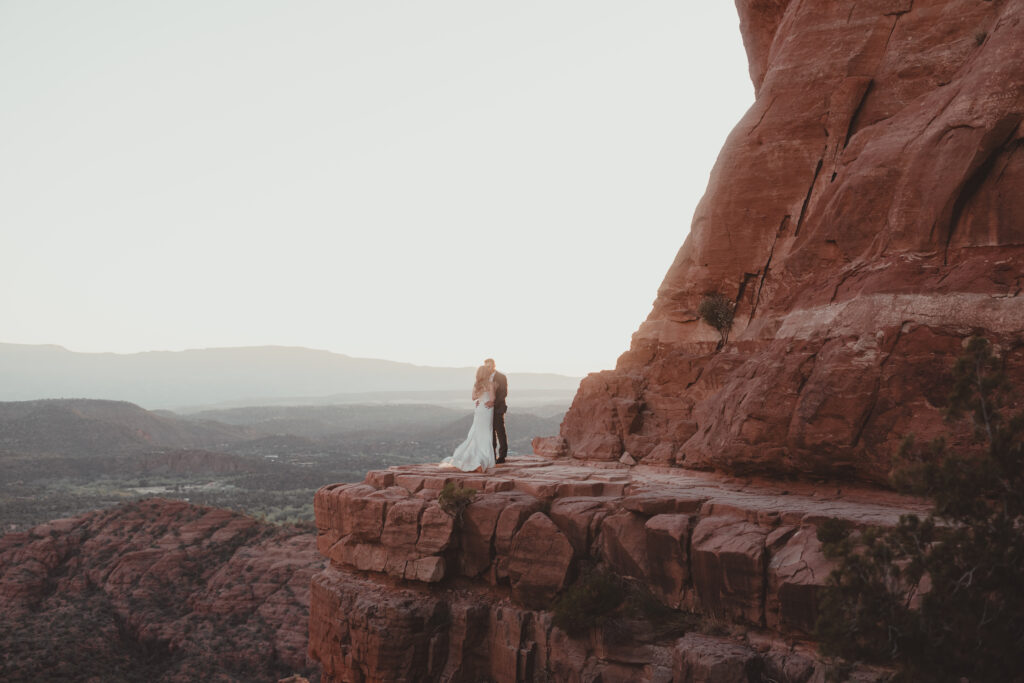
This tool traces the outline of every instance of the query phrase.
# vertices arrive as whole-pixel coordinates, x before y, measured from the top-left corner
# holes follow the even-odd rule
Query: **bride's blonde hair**
[[[484,393],[488,388],[491,373],[486,365],[482,365],[477,369],[473,390],[473,394],[472,396],[474,400]]]

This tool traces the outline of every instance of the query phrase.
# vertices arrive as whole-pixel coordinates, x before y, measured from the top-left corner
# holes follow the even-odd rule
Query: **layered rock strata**
[[[617,460],[625,453],[637,461],[733,471],[837,475],[881,482],[902,437],[941,430],[941,408],[948,390],[948,370],[965,337],[980,334],[996,343],[1011,374],[1024,383],[1024,192],[1024,61],[1024,3],[1013,0],[843,0],[825,3],[796,0],[736,0],[757,100],[726,141],[685,241],[664,280],[652,310],[614,369],[585,378],[557,438],[542,444],[542,450],[589,460]],[[727,339],[697,316],[701,299],[717,291],[735,304],[734,318]]]
[[[331,565],[312,579],[309,653],[322,664],[324,681],[448,680],[453,681],[744,681],[760,671],[775,681],[822,681],[825,671],[807,638],[815,623],[817,594],[832,567],[822,554],[815,527],[824,519],[842,518],[857,526],[889,526],[905,513],[925,511],[922,501],[876,491],[729,479],[718,475],[662,467],[608,468],[531,456],[479,476],[424,465],[370,472],[363,483],[326,486],[316,494],[318,546]],[[556,596],[577,580],[583,567],[593,562],[636,582],[664,607],[708,618],[727,625],[719,636],[690,632],[682,638],[659,635],[650,625],[595,628],[583,636],[571,637],[553,624],[551,608]],[[478,491],[459,519],[444,513],[437,495],[449,481]]]

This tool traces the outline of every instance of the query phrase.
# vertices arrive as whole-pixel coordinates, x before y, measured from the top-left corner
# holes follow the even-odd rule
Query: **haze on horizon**
[[[504,370],[580,375],[611,367],[649,311],[658,287],[684,238],[719,148],[754,98],[733,3],[582,1],[495,3],[447,0],[431,3],[284,2],[227,0],[151,3],[105,0],[90,3],[10,1],[0,8],[0,343],[55,344],[79,352],[131,352],[264,345],[297,346],[430,366],[466,367],[492,355]]]

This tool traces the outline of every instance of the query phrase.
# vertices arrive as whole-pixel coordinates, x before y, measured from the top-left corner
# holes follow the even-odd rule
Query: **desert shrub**
[[[570,635],[577,636],[593,626],[601,627],[624,601],[625,593],[621,580],[615,575],[600,569],[590,569],[580,574],[579,578],[557,598],[553,607],[553,623]]]
[[[631,615],[641,618],[650,626],[652,634],[657,640],[679,638],[692,630],[708,634],[710,628],[714,630],[708,618],[689,612],[680,611],[667,606],[659,600],[642,583],[632,582],[627,587],[625,603],[626,609]]]
[[[438,497],[438,503],[442,510],[449,515],[457,519],[461,518],[462,513],[466,507],[470,504],[476,493],[476,489],[456,486],[455,482],[450,482],[445,484]]]
[[[964,356],[956,362],[947,416],[953,420],[970,413],[978,439],[977,447],[954,453],[939,439],[920,449],[908,438],[901,449],[893,479],[897,487],[931,497],[935,507],[924,520],[914,515],[903,516],[895,528],[852,533],[835,523],[819,531],[825,554],[840,561],[828,580],[819,607],[818,633],[823,653],[848,659],[896,664],[901,681],[1024,681],[1024,530],[1024,413],[1005,417],[1011,391],[1001,363],[984,339],[970,339]]]
[[[573,637],[579,637],[592,628],[597,629],[605,643],[621,643],[631,640],[642,642],[660,642],[676,639],[692,631],[709,635],[728,635],[730,630],[725,622],[715,617],[671,608],[660,601],[643,581],[620,576],[588,561],[584,564],[576,581],[563,591],[552,606],[554,624]]]
[[[699,317],[719,332],[723,343],[727,340],[729,331],[733,323],[735,303],[720,293],[714,292],[704,296],[699,303],[697,312]]]
[[[670,608],[657,599],[643,582],[619,576],[601,567],[587,565],[582,569],[578,579],[559,596],[552,607],[554,624],[575,638],[593,627],[599,629],[605,642],[622,642],[636,638],[647,641],[660,641],[674,639],[694,630],[703,633],[723,634],[708,617]]]

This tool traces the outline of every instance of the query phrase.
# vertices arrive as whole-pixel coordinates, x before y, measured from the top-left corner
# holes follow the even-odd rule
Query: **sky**
[[[493,356],[502,370],[583,374],[613,367],[654,302],[658,287],[684,239],[718,151],[754,98],[733,2],[698,3],[675,0],[463,0],[401,1],[129,0],[0,0],[0,343],[58,344],[76,352],[126,352],[282,344],[436,366],[470,366]]]

